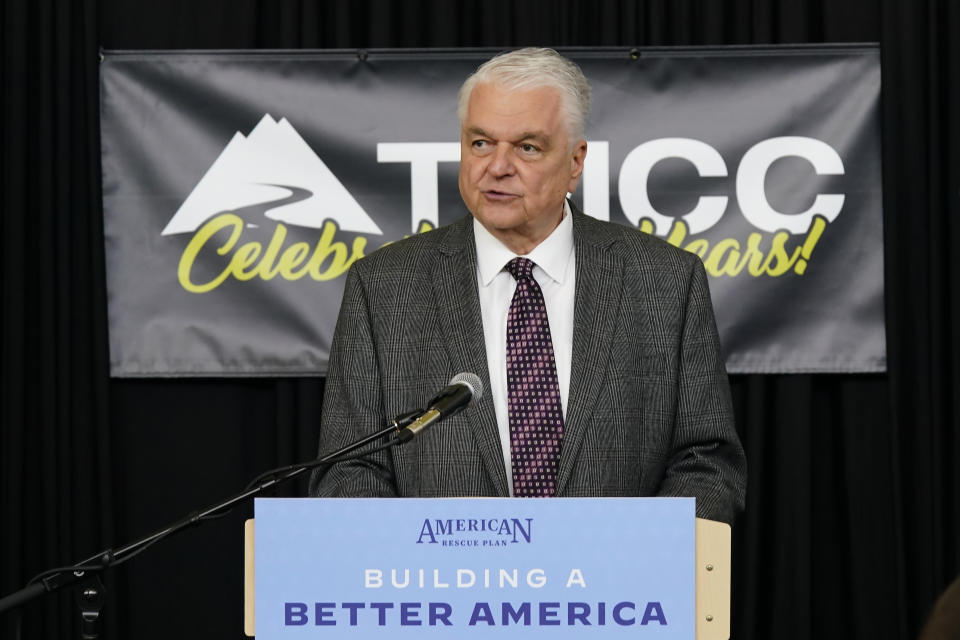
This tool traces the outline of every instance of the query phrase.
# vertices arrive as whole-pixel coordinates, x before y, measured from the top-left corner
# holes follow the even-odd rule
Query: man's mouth
[[[506,200],[518,197],[517,194],[495,190],[486,190],[482,192],[486,198],[492,200]]]

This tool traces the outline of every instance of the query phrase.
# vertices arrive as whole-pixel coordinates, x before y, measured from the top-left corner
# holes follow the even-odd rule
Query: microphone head
[[[471,392],[471,399],[467,406],[471,406],[483,396],[483,385],[481,379],[476,374],[469,372],[461,372],[454,376],[450,381],[450,385],[462,384],[468,387]]]

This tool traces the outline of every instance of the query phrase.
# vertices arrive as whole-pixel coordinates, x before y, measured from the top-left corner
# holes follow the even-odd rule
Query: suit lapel
[[[483,395],[478,403],[464,413],[470,424],[486,470],[500,495],[508,496],[508,488],[494,406],[491,397],[481,312],[477,290],[476,260],[472,229],[472,218],[468,217],[447,228],[447,236],[442,242],[433,284],[442,334],[452,365],[456,372],[473,372],[479,376],[485,386]]]
[[[619,313],[622,289],[623,265],[619,255],[607,249],[614,240],[602,225],[595,224],[580,212],[574,211],[574,230],[576,273],[573,348],[567,413],[564,426],[564,437],[558,471],[557,491],[560,496],[571,474],[582,444],[607,368],[616,323]]]

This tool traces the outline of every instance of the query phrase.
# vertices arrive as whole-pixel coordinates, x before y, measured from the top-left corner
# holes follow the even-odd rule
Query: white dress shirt
[[[507,316],[517,282],[504,268],[508,262],[517,256],[474,219],[473,225],[477,256],[477,272],[479,297],[492,398],[494,405],[510,495],[513,491],[506,367],[506,332]],[[533,275],[542,290],[546,306],[556,364],[558,381],[564,417],[567,409],[572,357],[575,285],[575,257],[572,218],[569,205],[565,200],[563,218],[555,230],[525,257],[534,262]]]

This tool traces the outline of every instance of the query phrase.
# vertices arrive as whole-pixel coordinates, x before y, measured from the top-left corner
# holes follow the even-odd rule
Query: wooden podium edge
[[[696,640],[730,640],[731,585],[732,543],[731,526],[725,523],[696,518],[696,608]]]
[[[249,637],[255,636],[254,599],[255,594],[254,583],[254,519],[247,519],[244,524],[244,634]]]
[[[724,523],[697,518],[695,532],[696,582],[696,640],[730,640],[731,583],[731,526]],[[244,524],[244,634],[249,637],[255,636],[254,598],[254,519],[247,519]]]

